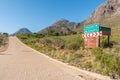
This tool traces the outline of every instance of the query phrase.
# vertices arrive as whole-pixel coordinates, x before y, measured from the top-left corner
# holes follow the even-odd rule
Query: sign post
[[[103,27],[99,25],[101,24],[97,23],[96,24],[92,24],[90,25],[84,26],[84,34],[82,34],[82,36],[84,39],[84,44],[85,48],[89,48],[100,47],[100,36],[107,35],[108,37],[108,44],[109,46],[109,41],[111,33],[111,28]]]

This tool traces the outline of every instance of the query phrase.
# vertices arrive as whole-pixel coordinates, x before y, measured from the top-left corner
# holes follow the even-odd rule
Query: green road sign
[[[103,27],[99,25],[101,24],[97,23],[96,24],[92,24],[90,25],[84,26],[84,34],[89,33],[102,31],[111,31],[111,28]]]
[[[99,30],[100,24],[98,23],[94,24],[92,24],[90,25],[84,26],[84,34],[94,32],[98,32]]]
[[[111,28],[104,27],[100,27],[100,31],[111,31]]]

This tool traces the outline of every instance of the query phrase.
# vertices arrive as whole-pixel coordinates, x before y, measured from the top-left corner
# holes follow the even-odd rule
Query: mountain
[[[103,26],[105,26],[113,28],[112,30],[115,29],[117,30],[119,28],[120,22],[120,0],[107,0],[97,8],[93,12],[88,18],[89,19],[84,20],[83,22],[77,23],[73,22],[69,22],[69,21],[64,19],[57,21],[50,26],[49,26],[46,28],[40,31],[40,33],[46,33],[50,30],[55,30],[53,31],[62,32],[60,31],[64,32],[67,32],[69,30],[74,30],[79,31],[84,27],[82,26],[94,23],[99,23]]]
[[[33,33],[31,31],[26,28],[23,28],[19,29],[16,33],[15,31],[14,35],[17,34],[28,33]]]
[[[97,23],[95,22],[100,23],[103,25],[113,27],[118,27],[116,26],[120,25],[119,21],[120,23],[120,0],[106,0],[106,2],[101,5],[90,15],[88,19],[84,21],[84,24]]]
[[[50,31],[53,30],[51,31],[62,32],[66,32],[70,30],[76,29],[78,26],[77,27],[78,23],[72,22],[69,21],[65,19],[60,19],[62,20],[59,20],[54,23],[50,26],[49,26],[46,28],[40,31],[40,33],[46,34],[46,32],[47,34],[49,30]]]

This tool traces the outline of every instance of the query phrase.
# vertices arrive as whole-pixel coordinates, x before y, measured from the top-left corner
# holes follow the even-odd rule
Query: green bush
[[[8,38],[8,34],[6,33],[1,33],[0,36],[0,46],[5,46],[7,44]]]
[[[36,38],[43,38],[45,35],[38,33],[34,33],[30,36],[32,36]]]
[[[47,34],[49,36],[59,36],[59,33],[53,30],[49,30]]]
[[[89,61],[83,64],[84,68],[87,68],[88,69],[92,68],[93,64],[92,66],[92,62]]]
[[[100,66],[100,70],[102,70],[102,73],[105,74],[109,75],[111,73],[115,73],[119,75],[120,75],[120,56],[117,56],[113,54],[102,52],[104,51],[100,48],[96,48],[92,49],[91,53],[92,51],[92,53],[95,57],[95,63],[96,61],[100,63],[99,68]]]
[[[77,32],[70,30],[68,31],[68,35],[78,34],[77,33]]]
[[[72,50],[76,50],[80,49],[80,44],[76,42],[72,42],[74,43],[70,43],[67,47],[68,47],[68,49]]]
[[[113,62],[114,66],[113,69],[116,73],[116,74],[120,75],[120,56],[116,56],[114,63]]]
[[[48,45],[52,45],[52,41],[49,39],[43,39],[41,42],[42,44],[50,46]]]
[[[6,37],[8,37],[9,34],[8,33],[4,33],[2,34]]]
[[[63,39],[59,38],[53,38],[52,43],[52,44],[60,49],[64,49],[65,45],[65,41]]]

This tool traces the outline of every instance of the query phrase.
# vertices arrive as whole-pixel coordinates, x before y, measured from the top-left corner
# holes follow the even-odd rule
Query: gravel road
[[[81,70],[72,66],[70,66],[66,64],[51,58],[37,51],[36,51],[29,47],[25,45],[21,42],[15,37],[10,37],[9,40],[9,45],[8,49],[4,52],[0,52],[0,80],[96,80],[110,80],[109,77],[100,75],[95,73],[90,72],[83,70]]]

